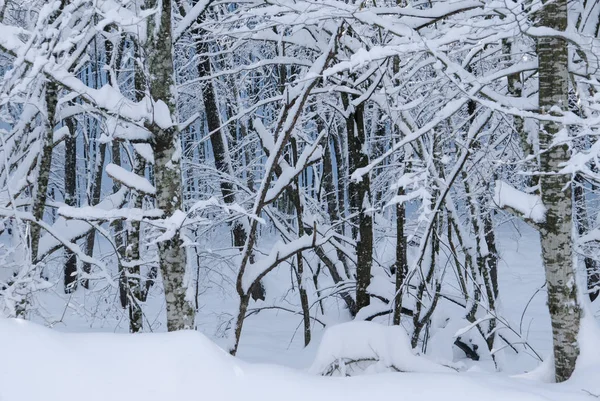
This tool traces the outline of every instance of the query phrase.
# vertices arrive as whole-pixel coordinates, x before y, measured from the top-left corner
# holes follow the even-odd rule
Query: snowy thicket
[[[0,316],[24,318],[58,328],[145,332],[196,329],[216,338],[233,356],[251,347],[260,320],[269,331],[281,330],[317,353],[311,373],[336,376],[387,371],[441,373],[440,385],[472,385],[473,378],[454,379],[454,374],[471,368],[521,372],[543,362],[553,380],[563,382],[571,377],[582,352],[582,322],[593,327],[594,302],[600,291],[598,197],[598,171],[600,4],[593,0],[247,0],[238,2],[197,0],[0,0]],[[50,347],[67,348],[69,341],[41,329],[9,321],[0,323],[15,336],[33,336],[37,329]],[[526,316],[538,293],[548,304],[534,307],[544,319],[545,350],[531,337]],[[525,252],[536,253],[531,260],[508,259],[503,252],[508,237],[522,230]],[[145,335],[120,339],[128,363],[148,369],[131,351],[155,342]],[[193,356],[202,359],[205,350],[235,376],[255,374],[207,346]],[[163,338],[185,349],[207,341],[188,333]],[[516,288],[535,270],[541,279],[521,293]],[[172,364],[189,357],[183,352],[160,363]],[[97,356],[108,369],[110,359],[99,351]],[[110,347],[110,341],[98,337],[99,347]]]

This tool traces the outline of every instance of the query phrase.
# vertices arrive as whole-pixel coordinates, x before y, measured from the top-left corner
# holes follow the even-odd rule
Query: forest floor
[[[501,259],[499,267],[500,313],[536,353],[524,348],[518,354],[506,347],[495,355],[500,373],[488,355],[474,363],[452,344],[454,332],[462,327],[433,327],[426,356],[430,359],[460,368],[461,373],[385,373],[344,378],[324,378],[310,374],[309,369],[315,360],[324,331],[317,323],[313,328],[313,338],[309,346],[304,349],[300,316],[282,310],[268,309],[249,317],[245,324],[238,355],[235,359],[221,351],[228,343],[226,332],[237,305],[235,297],[230,296],[231,277],[206,276],[206,291],[200,294],[200,312],[197,318],[199,333],[157,334],[143,335],[134,341],[130,335],[110,335],[105,333],[127,332],[127,322],[114,294],[107,289],[93,293],[79,291],[69,298],[57,291],[40,298],[39,305],[44,318],[37,317],[38,323],[52,326],[54,330],[16,321],[0,321],[0,401],[64,401],[84,398],[88,400],[163,400],[184,401],[198,398],[268,400],[342,399],[346,400],[385,399],[402,396],[402,400],[508,400],[591,400],[600,396],[600,352],[595,344],[600,343],[600,330],[597,326],[598,302],[586,305],[586,327],[583,333],[583,358],[572,381],[559,385],[547,383],[549,366],[541,364],[535,353],[545,359],[550,355],[551,342],[538,235],[526,225],[509,222],[500,227],[498,240]],[[270,297],[250,307],[280,306],[296,310],[296,295],[277,293],[278,288],[289,288],[290,270],[282,269],[272,273],[264,282]],[[146,323],[156,331],[163,331],[160,295],[155,294],[145,307]],[[319,318],[329,324],[349,320],[345,312],[331,313],[338,303],[332,303],[325,308],[331,312]],[[441,310],[436,319],[442,320],[446,311]]]

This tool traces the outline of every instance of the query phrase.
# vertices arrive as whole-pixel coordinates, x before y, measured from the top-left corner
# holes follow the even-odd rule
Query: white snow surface
[[[577,374],[573,383],[549,384],[491,374],[475,373],[388,373],[351,377],[322,377],[272,365],[248,364],[232,357],[198,332],[186,331],[164,334],[76,334],[60,333],[22,320],[2,319],[0,323],[0,398],[4,401],[71,401],[84,399],[88,401],[160,401],[171,400],[182,401],[203,399],[216,400],[304,401],[309,400],[352,401],[401,399],[405,401],[474,400],[498,401],[502,400],[525,401],[555,400],[576,401],[591,400],[598,389],[596,375],[585,375],[589,368]]]
[[[509,207],[521,213],[523,218],[532,220],[537,223],[541,223],[545,221],[546,209],[540,197],[536,195],[528,194],[517,189],[503,181],[498,180],[496,183],[493,201],[500,207]]]
[[[444,373],[454,372],[450,368],[437,364],[423,357],[414,354],[406,332],[401,326],[386,326],[368,321],[353,321],[333,326],[327,329],[322,339],[315,361],[310,369],[311,373],[320,374],[326,373],[333,364],[339,364],[341,359],[345,363],[352,360],[367,360],[372,359],[377,362],[369,368],[370,372],[385,371],[390,368],[404,372],[415,372]]]

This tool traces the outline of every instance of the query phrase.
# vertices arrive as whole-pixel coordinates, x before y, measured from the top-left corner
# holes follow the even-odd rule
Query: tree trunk
[[[405,277],[408,270],[407,257],[407,240],[404,231],[406,217],[405,216],[405,207],[403,202],[396,204],[396,260],[394,268],[396,277],[395,284],[395,290],[393,316],[393,324],[398,326],[401,322],[402,300],[402,288],[404,284]],[[405,193],[404,188],[400,188],[397,195],[401,196]]]
[[[145,302],[147,294],[147,290],[153,282],[154,277],[150,277],[151,281],[147,281],[145,289],[142,286],[141,273],[140,247],[141,233],[141,221],[132,221],[128,227],[127,238],[127,248],[125,254],[126,259],[128,263],[128,281],[127,285],[129,290],[129,329],[131,333],[136,333],[141,331],[143,327],[143,313],[141,307],[140,302]],[[135,100],[139,102],[143,99],[145,91],[145,81],[142,70],[139,66],[141,57],[140,47],[138,43],[134,41],[134,74]],[[146,162],[140,155],[136,154],[134,160],[134,171],[136,175],[144,177],[146,169]],[[143,205],[143,195],[133,190],[131,202],[134,208],[141,209]],[[155,276],[151,272],[150,276]]]
[[[76,142],[77,138],[76,131],[76,124],[74,120],[69,118],[65,122],[69,130],[69,135],[65,140],[65,154],[64,177],[64,200],[65,204],[72,207],[77,206],[76,191],[77,181],[77,166],[76,159],[77,151]],[[77,271],[77,259],[74,253],[65,248],[66,259],[64,269],[64,290],[67,294],[76,290],[78,282]]]
[[[551,146],[555,136],[565,127],[558,123],[542,121],[539,134],[541,151],[540,160],[540,183],[542,200],[547,210],[545,222],[540,225],[542,256],[547,282],[548,302],[552,325],[555,371],[556,382],[566,381],[573,372],[579,352],[579,348],[577,340],[582,312],[578,304],[576,279],[574,274],[572,246],[572,201],[571,184],[569,175],[559,173],[562,164],[569,160],[570,154],[569,145]],[[551,109],[557,107],[563,111],[568,110],[568,49],[566,40],[555,36],[548,36],[537,39],[537,47],[539,63],[539,106],[542,113],[557,114]],[[540,26],[566,32],[568,19],[567,0],[546,1],[539,13]]]
[[[141,223],[138,221],[132,221],[128,230],[127,237],[128,242],[125,257],[128,263],[127,287],[128,289],[128,309],[130,321],[129,329],[132,334],[141,331],[143,327],[143,316],[140,304],[143,301],[140,265],[140,239],[141,233],[140,229]],[[145,168],[145,162],[140,156],[136,155],[134,171],[138,176],[144,176]],[[133,207],[138,209],[143,207],[143,194],[133,193],[132,198]]]
[[[311,342],[310,318],[310,309],[307,292],[304,281],[304,266],[302,252],[297,253],[297,265],[296,274],[303,316],[304,330],[304,342],[306,347]],[[288,191],[292,197],[296,212],[298,228],[298,239],[305,235],[303,217],[303,207],[300,189],[300,182],[298,178],[296,178],[293,186],[289,187]],[[292,155],[294,163],[296,167],[298,160],[298,152],[296,139],[292,137],[291,139]]]
[[[38,172],[37,181],[34,185],[33,208],[33,216],[36,221],[42,221],[44,214],[52,160],[53,146],[53,138],[55,123],[55,116],[58,99],[59,87],[54,81],[48,81],[46,85],[45,97],[46,105],[46,113],[45,130],[41,139],[42,143],[38,160]],[[41,227],[34,223],[31,227],[31,260],[37,263],[39,243],[41,232]]]
[[[576,227],[578,235],[582,236],[588,232],[589,228],[589,221],[585,194],[584,181],[580,173],[575,176],[575,184],[573,189],[575,206],[575,215]],[[598,297],[599,293],[598,287],[600,284],[600,273],[597,261],[589,257],[584,257],[584,264],[587,275],[587,287],[589,294],[588,293],[591,303]]]
[[[119,299],[122,308],[127,308],[128,304],[128,296],[127,273],[123,266],[123,261],[125,254],[125,243],[123,222],[120,220],[115,220],[112,224],[115,247],[115,254],[119,278]],[[113,140],[112,147],[112,163],[118,166],[121,166],[121,151],[119,142]],[[114,194],[121,189],[121,183],[114,179],[112,189]]]
[[[182,185],[180,153],[181,147],[178,128],[174,122],[168,126],[160,123],[168,116],[162,115],[147,123],[146,127],[152,134],[151,145],[155,155],[154,173],[155,177],[157,207],[163,211],[165,219],[173,218],[177,214],[182,213]],[[147,52],[150,77],[150,94],[156,105],[163,103],[166,109],[154,112],[170,113],[171,119],[175,114],[174,72],[172,45],[171,13],[172,0],[146,0],[147,9],[155,8],[160,3],[161,9],[158,15],[149,18]],[[162,276],[167,308],[167,327],[169,331],[194,328],[195,310],[186,297],[186,285],[185,280],[187,257],[178,229],[171,237],[158,243],[159,253],[159,263]]]
[[[357,242],[356,293],[356,302],[358,310],[370,304],[370,297],[367,290],[371,280],[371,274],[373,243],[373,226],[371,213],[366,211],[370,207],[370,179],[367,173],[359,182],[350,181],[348,190],[349,194],[350,210],[352,215],[358,214],[358,229],[353,227],[353,235]],[[365,151],[366,135],[364,125],[364,104],[356,105],[346,122],[347,128],[349,163],[349,171],[353,174],[357,169],[368,166],[368,156]],[[347,96],[342,94],[342,100],[346,109],[352,107]]]

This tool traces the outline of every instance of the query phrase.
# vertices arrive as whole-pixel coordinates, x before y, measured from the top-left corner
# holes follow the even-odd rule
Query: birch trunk
[[[151,98],[157,103],[164,102],[173,117],[175,113],[174,74],[172,47],[171,14],[172,0],[146,0],[147,10],[160,6],[159,15],[150,17],[148,29],[149,34],[147,52],[150,77],[149,82]],[[182,182],[180,161],[181,147],[178,126],[174,124],[168,127],[160,126],[156,118],[151,122],[147,123],[146,127],[152,134],[151,145],[155,155],[154,175],[156,187],[156,206],[163,211],[166,220],[182,210]],[[185,279],[187,256],[178,230],[169,239],[159,242],[159,263],[162,276],[167,308],[167,327],[169,331],[194,328],[195,310],[186,297],[187,284]],[[160,120],[164,120],[165,116],[160,116]]]
[[[577,288],[573,265],[572,240],[572,198],[570,177],[565,174],[559,174],[561,163],[569,161],[570,151],[568,145],[552,146],[553,139],[565,127],[557,123],[543,121],[539,134],[541,151],[540,160],[540,183],[542,200],[547,210],[545,222],[540,225],[542,256],[547,281],[548,303],[551,318],[556,382],[566,381],[572,375],[579,352],[577,340],[582,312],[577,301]],[[567,42],[558,36],[539,37],[537,44],[539,67],[539,106],[542,113],[553,113],[552,107],[565,111],[568,109],[568,51]],[[561,31],[566,31],[568,21],[567,0],[546,1],[539,14],[541,26]]]

